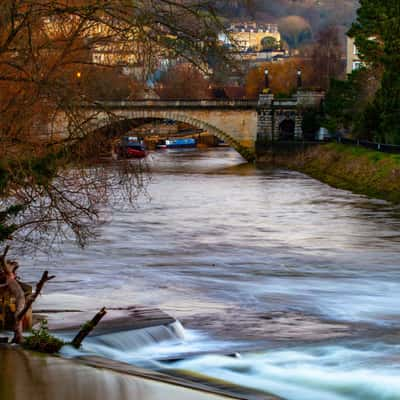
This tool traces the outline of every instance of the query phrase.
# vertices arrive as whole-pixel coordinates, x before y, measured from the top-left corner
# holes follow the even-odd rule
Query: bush
[[[47,320],[42,320],[38,329],[32,329],[32,335],[26,338],[24,342],[23,347],[26,349],[50,354],[57,353],[65,343],[61,340],[51,335],[48,330]]]

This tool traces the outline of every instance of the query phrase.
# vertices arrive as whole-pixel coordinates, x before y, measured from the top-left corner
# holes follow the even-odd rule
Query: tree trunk
[[[55,277],[53,276],[49,276],[47,271],[44,272],[42,277],[36,287],[35,293],[30,295],[26,300],[25,294],[23,289],[19,283],[16,276],[16,271],[18,268],[18,263],[9,261],[6,258],[10,246],[7,246],[2,256],[0,256],[0,265],[6,279],[6,285],[14,298],[16,302],[16,308],[14,314],[14,336],[12,342],[18,344],[23,343],[23,319],[30,308],[40,293],[45,283]]]
[[[16,279],[15,275],[13,272],[7,279],[7,284],[9,289],[11,293],[15,298],[16,304],[16,309],[14,314],[15,318],[14,325],[14,334],[13,343],[22,343],[23,339],[23,326],[22,319],[17,318],[17,315],[24,309],[26,302],[25,298],[25,294],[22,288]]]
[[[20,343],[23,341],[23,337],[22,330],[23,330],[22,319],[18,319],[17,316],[25,307],[26,301],[24,292],[22,288],[18,282],[16,278],[16,271],[18,267],[18,264],[14,262],[9,262],[6,258],[9,248],[9,246],[7,246],[3,254],[0,258],[0,263],[6,280],[6,284],[11,294],[15,299],[16,305],[15,303],[16,308],[14,313],[15,317],[14,328],[14,334],[13,343]]]

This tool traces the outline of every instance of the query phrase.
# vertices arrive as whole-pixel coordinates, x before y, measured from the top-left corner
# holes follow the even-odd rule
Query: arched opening
[[[98,124],[103,126],[97,130],[110,140],[126,134],[142,126],[149,128],[140,133],[141,137],[149,137],[155,132],[151,132],[160,128],[166,129],[168,124],[170,128],[178,127],[178,131],[174,132],[170,131],[166,131],[165,136],[193,135],[199,137],[203,132],[208,134],[208,138],[204,141],[211,143],[210,137],[215,137],[215,143],[221,142],[233,148],[246,159],[249,161],[254,161],[254,151],[243,146],[228,134],[206,122],[195,119],[185,115],[172,112],[168,112],[162,111],[158,112],[150,111],[139,111],[131,113],[127,118],[110,123],[110,121]],[[159,124],[152,129],[150,124]]]
[[[293,121],[293,119],[286,117],[287,118],[283,119],[279,125],[279,136],[280,140],[293,140],[295,135],[295,121]]]

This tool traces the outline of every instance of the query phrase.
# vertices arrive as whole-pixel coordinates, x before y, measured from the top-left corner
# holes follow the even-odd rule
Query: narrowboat
[[[192,148],[197,146],[197,140],[193,138],[179,138],[175,139],[169,139],[165,141],[166,147],[170,149],[171,148]]]
[[[146,150],[142,142],[141,142],[135,137],[123,137],[120,142],[116,146],[115,152],[119,158],[145,158],[147,155]]]

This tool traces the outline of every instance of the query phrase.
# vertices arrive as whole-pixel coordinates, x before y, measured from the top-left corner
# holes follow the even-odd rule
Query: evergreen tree
[[[354,38],[360,57],[364,62],[367,68],[381,69],[383,71],[380,89],[377,92],[372,105],[379,119],[376,123],[376,135],[375,139],[388,143],[400,144],[400,76],[399,72],[400,68],[400,2],[396,0],[360,0],[360,6],[357,19],[349,32],[350,36]],[[365,111],[370,113],[371,108]]]

